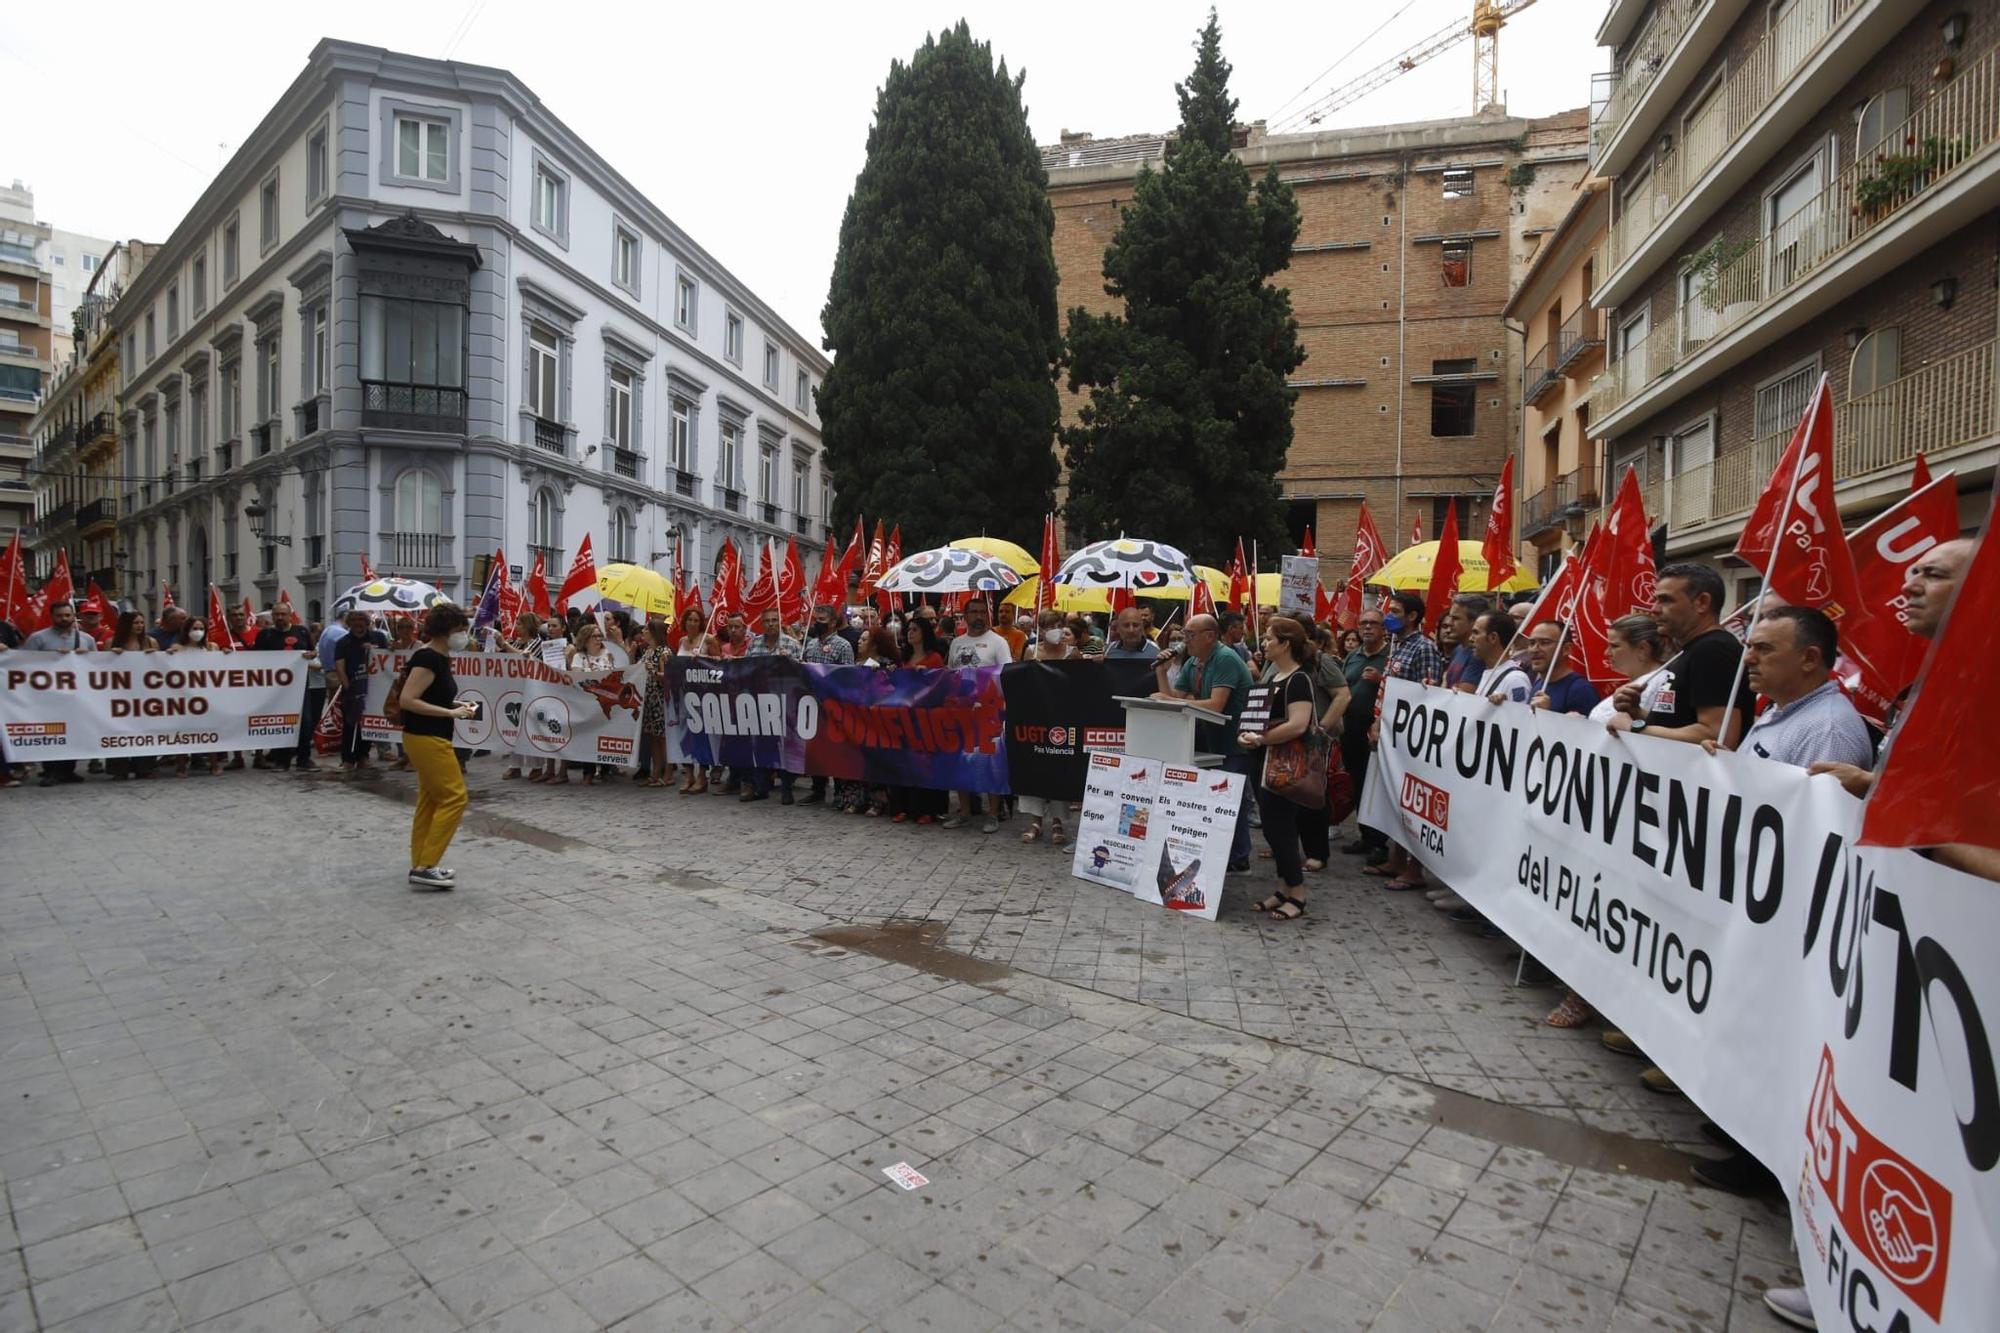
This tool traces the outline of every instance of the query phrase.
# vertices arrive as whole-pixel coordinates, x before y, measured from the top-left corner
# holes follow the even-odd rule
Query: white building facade
[[[187,605],[215,582],[228,602],[272,603],[282,587],[311,616],[371,568],[431,581],[463,601],[473,599],[496,548],[520,571],[540,554],[553,590],[587,533],[599,565],[623,559],[669,573],[679,543],[691,574],[708,572],[726,536],[745,550],[795,537],[809,564],[824,542],[831,495],[823,479],[815,397],[827,360],[565,127],[510,73],[323,40],[300,75],[129,289],[114,313],[123,343],[126,500],[121,532],[128,585],[156,612],[163,582]]]

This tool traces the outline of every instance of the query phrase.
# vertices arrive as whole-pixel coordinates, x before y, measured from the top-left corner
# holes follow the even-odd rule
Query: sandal
[[[1560,1029],[1574,1029],[1592,1020],[1596,1016],[1593,1007],[1575,991],[1570,991],[1560,1005],[1549,1014],[1545,1020],[1547,1026]]]
[[[1311,872],[1316,872],[1324,870],[1325,866],[1325,862],[1312,858],[1308,858],[1302,862],[1304,870]]]
[[[1389,877],[1393,874],[1383,865],[1372,864],[1363,866],[1361,873],[1366,876],[1380,878]]]
[[[1430,887],[1426,881],[1411,881],[1398,878],[1389,880],[1381,886],[1385,891],[1401,892]]]
[[[1281,903],[1267,914],[1272,920],[1294,921],[1307,914],[1307,908],[1304,900],[1280,894]]]
[[[1288,899],[1281,893],[1274,893],[1262,901],[1253,904],[1252,910],[1261,913],[1272,912],[1281,906]]]
[[[1033,844],[1041,838],[1042,832],[1041,822],[1037,819],[1031,827],[1020,835],[1020,840],[1025,844]]]
[[[892,823],[902,824],[908,822],[909,818],[908,813],[899,811],[895,813],[890,817]]]
[[[1053,846],[1059,847],[1067,845],[1068,840],[1064,829],[1060,820],[1056,820],[1053,825],[1049,838],[1049,842]]]

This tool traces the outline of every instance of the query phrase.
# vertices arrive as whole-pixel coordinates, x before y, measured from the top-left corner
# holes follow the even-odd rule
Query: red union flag
[[[2000,543],[1992,539],[1990,516],[1987,533],[1973,552],[1940,633],[1928,652],[1913,696],[1892,736],[1864,811],[1860,844],[1921,848],[1961,842],[2000,850],[2000,749],[1976,721],[1978,706],[2000,690],[2000,637],[1995,628],[2000,611]]]
[[[1634,469],[1628,466],[1604,525],[1606,544],[1600,569],[1604,581],[1603,608],[1606,624],[1637,610],[1651,611],[1654,599],[1656,572],[1643,495]]]
[[[1828,376],[1823,374],[1799,425],[1743,529],[1734,553],[1764,574],[1767,587],[1788,603],[1819,609],[1845,628],[1869,616],[1852,555],[1840,522],[1834,488],[1833,413]]]
[[[29,596],[21,548],[20,534],[18,529],[9,541],[4,554],[0,554],[0,618],[19,629],[31,628],[24,623],[29,613]]]
[[[1254,580],[1248,568],[1240,536],[1228,567],[1229,585],[1227,596],[1227,604],[1230,610],[1241,612],[1246,603],[1254,600]]]
[[[721,632],[729,615],[741,609],[741,566],[740,557],[732,541],[725,537],[717,559],[711,597],[711,613],[707,632],[713,634]]]
[[[1512,539],[1514,496],[1513,491],[1514,459],[1511,454],[1506,460],[1492,500],[1482,544],[1482,553],[1488,565],[1487,587],[1489,591],[1499,587],[1517,572],[1518,564]]]
[[[834,538],[829,531],[819,570],[814,579],[812,599],[816,605],[840,606],[844,600],[837,582],[839,567],[839,552]],[[680,575],[677,569],[676,582],[680,583]]]
[[[774,555],[771,543],[768,538],[761,551],[758,575],[748,592],[743,608],[753,630],[757,627],[763,611],[779,607],[779,597],[774,566]]]
[[[218,587],[211,582],[209,589],[207,616],[208,620],[208,637],[210,644],[225,651],[232,651],[239,647],[235,642],[229,629]]]
[[[1060,555],[1057,537],[1055,514],[1047,513],[1045,518],[1039,562],[1036,607],[1037,613],[1054,608],[1056,599],[1055,576],[1060,568]]]
[[[1456,594],[1463,569],[1459,548],[1459,531],[1455,499],[1449,501],[1434,560],[1431,580],[1425,596],[1424,629],[1434,631]]]
[[[1915,679],[1928,644],[1907,628],[1902,591],[1908,568],[1936,545],[1957,538],[1959,529],[1956,475],[1947,471],[1851,534],[1850,544],[1870,619],[1843,626],[1839,675],[1859,712],[1878,727],[1885,727],[1889,708],[1897,695]]]
[[[547,587],[544,552],[537,548],[534,560],[525,580],[529,609],[539,617],[546,617],[551,613]]]
[[[1333,600],[1333,616],[1341,628],[1353,628],[1361,612],[1366,580],[1387,563],[1388,553],[1364,500],[1361,506],[1356,531],[1354,551],[1349,574],[1340,592]]]
[[[567,615],[569,599],[577,593],[588,591],[595,587],[597,575],[590,535],[586,532],[558,593],[556,611]]]
[[[875,584],[888,568],[885,562],[886,548],[883,522],[879,517],[868,546],[857,591],[864,601],[873,594]]]
[[[778,599],[783,620],[789,625],[801,624],[807,619],[809,611],[804,570],[796,545],[795,538],[788,536],[787,547],[779,570]]]

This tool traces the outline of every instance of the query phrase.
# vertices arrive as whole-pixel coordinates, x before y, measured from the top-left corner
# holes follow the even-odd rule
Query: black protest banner
[[[1013,793],[1071,801],[1083,799],[1090,753],[1123,750],[1126,715],[1116,696],[1149,695],[1154,689],[1152,662],[1139,660],[1075,661],[1011,664],[1001,671],[1007,726],[1008,770]]]

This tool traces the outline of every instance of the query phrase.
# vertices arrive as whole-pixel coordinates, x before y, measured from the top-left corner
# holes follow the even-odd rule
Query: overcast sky
[[[963,15],[1014,71],[1027,71],[1024,94],[1037,141],[1051,143],[1064,128],[1105,136],[1170,129],[1178,117],[1172,85],[1186,74],[1209,0],[969,0],[957,7],[874,0],[869,3],[531,4],[519,0],[352,0],[338,7],[197,3],[172,9],[113,0],[78,11],[47,7],[0,35],[0,76],[13,111],[0,138],[0,175],[34,187],[41,220],[91,235],[164,240],[226,159],[298,73],[322,35],[510,69],[587,142],[809,338],[816,339],[844,203],[860,165],[877,90],[892,58],[907,58],[928,32]],[[1319,4],[1224,0],[1218,6],[1241,120],[1278,120],[1314,95],[1412,46],[1472,8],[1470,0],[1340,0]],[[1509,23],[1500,39],[1500,81],[1515,114],[1540,115],[1586,104],[1590,74],[1606,64],[1592,40],[1604,0],[1541,0]],[[1470,112],[1471,41],[1466,41],[1335,116],[1328,125],[1371,125]]]

